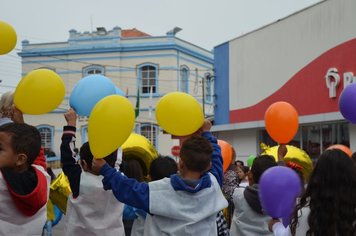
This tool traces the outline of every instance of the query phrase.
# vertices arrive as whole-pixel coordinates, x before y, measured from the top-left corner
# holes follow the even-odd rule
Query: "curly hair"
[[[340,150],[334,149],[328,150],[322,153],[311,175],[307,188],[301,197],[299,204],[297,204],[290,227],[292,235],[296,235],[296,231],[298,222],[298,214],[303,207],[310,207],[310,212],[308,218],[309,229],[307,235],[322,236],[335,235],[352,236],[356,235],[356,171],[351,159],[347,154]]]

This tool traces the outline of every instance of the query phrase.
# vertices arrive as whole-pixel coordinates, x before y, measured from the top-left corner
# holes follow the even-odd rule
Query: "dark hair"
[[[238,162],[239,163],[240,163],[241,166],[244,166],[244,162],[240,160],[236,160],[238,161],[235,161],[236,166]]]
[[[180,157],[184,162],[185,165],[187,169],[191,171],[204,172],[209,166],[211,161],[211,157],[213,149],[209,141],[202,137],[198,136],[194,136],[189,138],[184,141],[181,147],[180,153]]]
[[[51,167],[47,167],[46,170],[49,175],[51,178],[51,182],[55,180],[56,176],[53,171]]]
[[[308,185],[305,191],[302,195],[299,204],[297,204],[290,227],[293,236],[296,234],[296,230],[298,223],[298,215],[303,207],[310,207],[310,212],[308,218],[309,229],[306,235],[337,235],[354,236],[356,232],[356,171],[351,159],[347,154],[340,150],[336,149],[332,149],[322,153],[318,160],[314,169],[311,174]]]
[[[13,123],[9,123],[4,125],[0,126],[0,132],[8,133],[11,137],[11,147],[15,153],[19,154],[20,153],[24,153],[27,157],[27,164],[30,165],[32,164],[39,154],[41,147],[41,137],[39,131],[33,126],[26,124]]]
[[[123,160],[122,167],[123,165],[122,171],[127,177],[136,179],[137,181],[142,182],[144,181],[144,176],[143,172],[142,165],[138,159],[134,158],[124,158]]]
[[[168,156],[163,156],[159,155],[158,157],[151,162],[149,173],[150,174],[152,181],[161,179],[165,177],[170,177],[170,175],[177,173],[177,162]]]
[[[356,152],[354,152],[351,157],[354,163],[354,164],[356,168]]]
[[[263,155],[256,157],[252,165],[251,170],[252,175],[255,183],[259,183],[260,178],[264,171],[272,167],[277,166],[277,164],[273,156],[269,155]]]
[[[249,167],[245,166],[237,166],[237,170],[239,168],[243,171],[245,175],[249,172]]]
[[[93,168],[92,167],[93,154],[92,153],[88,142],[85,142],[81,147],[79,152],[80,158],[81,160],[85,160],[85,161],[87,164],[89,169]],[[103,159],[112,167],[114,167],[117,159],[117,150],[115,150],[115,151],[104,158]]]

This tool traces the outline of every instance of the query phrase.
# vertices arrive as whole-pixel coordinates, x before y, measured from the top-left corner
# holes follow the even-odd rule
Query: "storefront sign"
[[[340,76],[338,72],[337,68],[329,68],[325,76],[326,84],[326,85],[329,90],[329,98],[336,98],[337,95],[336,90],[340,83]],[[353,75],[353,72],[345,72],[343,75],[343,82],[344,88],[348,86],[350,84],[356,82],[356,76]]]

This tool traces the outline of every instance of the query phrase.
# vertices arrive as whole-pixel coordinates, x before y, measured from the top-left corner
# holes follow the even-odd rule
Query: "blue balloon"
[[[349,85],[348,85],[342,92],[339,99],[339,108],[341,113],[345,119],[354,124],[356,124],[356,84],[354,83]]]
[[[107,96],[116,94],[115,85],[110,79],[102,75],[97,74],[95,75],[90,75],[85,77],[78,82],[72,91],[70,97],[69,102],[71,107],[75,110],[78,115],[83,116],[89,116],[95,104],[103,98]]]
[[[295,171],[287,167],[280,166],[276,166],[268,169],[263,173],[260,179],[259,184],[259,196],[263,210],[270,216],[273,218],[283,218],[283,223],[285,226],[289,224],[290,215],[291,215],[296,204],[296,199],[300,194],[302,189],[301,182],[300,178]]]
[[[125,93],[116,86],[115,85],[116,94],[121,96],[125,96]]]

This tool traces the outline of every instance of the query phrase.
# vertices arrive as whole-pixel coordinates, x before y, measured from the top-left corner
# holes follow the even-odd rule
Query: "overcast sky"
[[[176,26],[184,29],[175,36],[209,50],[220,44],[291,14],[320,1],[321,0],[99,0],[0,0],[0,21],[4,21],[10,24],[15,28],[18,38],[17,48],[9,54],[0,56],[0,78],[2,82],[0,86],[0,92],[13,90],[20,78],[21,71],[20,58],[17,54],[21,48],[21,41],[26,39],[33,43],[66,41],[69,36],[68,30],[75,29],[80,32],[94,30],[98,27],[105,27],[108,31],[117,25],[123,29],[136,28],[153,36],[161,36]]]

